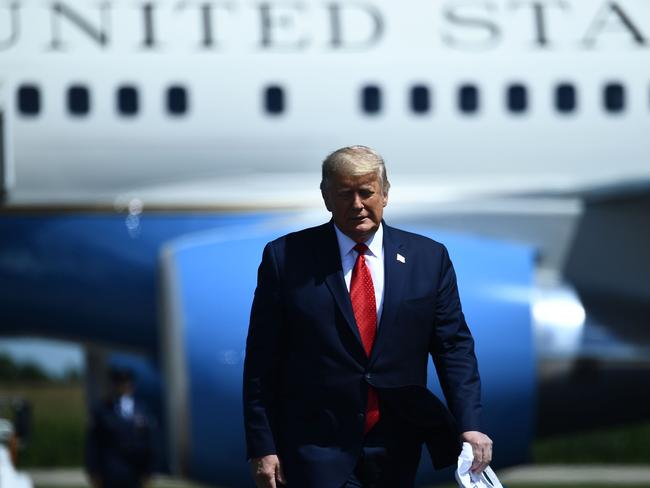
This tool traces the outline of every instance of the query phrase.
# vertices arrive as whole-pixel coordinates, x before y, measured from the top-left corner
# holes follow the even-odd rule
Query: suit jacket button
[[[371,373],[366,373],[365,375],[365,379],[369,381],[369,379],[370,381],[372,377]]]
[[[363,413],[358,413],[357,417],[361,420],[363,420],[365,418],[365,414]]]

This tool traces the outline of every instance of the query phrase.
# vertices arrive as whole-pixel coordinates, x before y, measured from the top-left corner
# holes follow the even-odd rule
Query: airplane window
[[[375,114],[381,111],[381,91],[379,87],[372,85],[367,85],[362,90],[362,107],[363,111],[369,114]]]
[[[175,85],[168,88],[167,93],[167,109],[169,113],[176,115],[181,115],[186,113],[188,108],[187,97],[187,93],[185,88],[179,85]]]
[[[608,112],[619,112],[625,109],[625,92],[624,88],[621,84],[617,83],[610,83],[605,86],[604,93],[604,97],[603,101],[605,107]]]
[[[85,86],[77,85],[73,85],[68,90],[67,99],[68,109],[71,114],[79,116],[88,114],[90,107],[90,102],[89,91]]]
[[[117,94],[117,101],[118,111],[123,115],[131,116],[136,114],[139,108],[138,103],[138,93],[136,88],[130,85],[126,85],[119,88]]]
[[[20,112],[24,115],[36,115],[40,112],[41,106],[40,89],[35,85],[23,85],[18,89],[17,96],[17,105]]]
[[[477,111],[479,107],[479,97],[478,88],[474,85],[470,84],[466,84],[460,86],[458,93],[458,100],[459,108],[462,112],[467,113],[472,113]]]
[[[412,111],[420,114],[428,112],[430,109],[430,98],[429,87],[422,85],[417,85],[411,88],[411,99],[410,97]]]
[[[512,112],[518,113],[523,112],[527,110],[528,102],[527,90],[525,86],[521,84],[513,84],[508,87],[507,92],[507,101],[508,109]]]
[[[561,112],[571,112],[575,110],[577,104],[576,99],[576,93],[574,85],[569,83],[562,83],[557,86],[555,92],[555,101],[556,109]]]
[[[275,115],[279,115],[285,111],[285,97],[284,90],[281,86],[275,85],[270,85],[265,89],[264,98],[265,109],[267,113]]]

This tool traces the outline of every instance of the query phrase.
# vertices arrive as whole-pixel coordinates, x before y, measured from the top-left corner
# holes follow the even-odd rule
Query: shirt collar
[[[382,254],[383,244],[383,226],[381,222],[377,230],[365,243],[368,247],[371,254],[380,258]],[[351,252],[356,244],[356,242],[346,235],[334,224],[334,226],[341,256],[344,257]]]

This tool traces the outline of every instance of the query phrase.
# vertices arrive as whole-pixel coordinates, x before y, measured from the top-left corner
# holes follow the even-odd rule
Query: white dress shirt
[[[379,227],[372,237],[365,242],[369,250],[365,255],[365,261],[370,270],[371,275],[373,282],[377,312],[377,325],[379,325],[383,304],[384,282],[384,261],[383,238],[383,227],[381,223]],[[343,273],[346,285],[349,293],[352,273],[358,254],[354,249],[356,242],[342,232],[334,225],[338,242],[341,259]]]
[[[133,396],[129,395],[122,395],[119,400],[119,412],[122,417],[126,419],[132,418],[134,413],[134,400]]]

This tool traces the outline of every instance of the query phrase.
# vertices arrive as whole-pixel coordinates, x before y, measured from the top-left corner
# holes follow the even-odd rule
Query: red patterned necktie
[[[374,287],[371,275],[364,256],[368,248],[365,244],[359,243],[353,248],[358,254],[352,273],[350,288],[351,300],[354,314],[364,348],[369,358],[375,339],[377,326],[377,314]],[[366,413],[364,434],[368,432],[379,421],[379,408],[377,394],[374,388],[368,387],[368,401]]]

